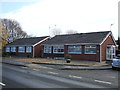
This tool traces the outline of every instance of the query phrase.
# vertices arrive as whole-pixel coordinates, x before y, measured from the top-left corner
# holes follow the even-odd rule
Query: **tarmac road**
[[[2,74],[2,79],[3,79],[0,84],[4,88],[118,88],[118,71],[108,70],[61,70],[45,68],[38,69],[25,67],[21,66],[17,66],[5,64],[2,65],[3,69]]]

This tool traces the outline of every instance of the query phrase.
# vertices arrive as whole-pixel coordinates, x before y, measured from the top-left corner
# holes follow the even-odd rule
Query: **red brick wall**
[[[47,39],[42,42],[38,44],[34,47],[34,57],[43,57],[43,53],[44,49],[42,45],[41,47],[41,44],[48,40],[49,40],[49,38]]]
[[[85,45],[82,45],[82,54],[69,54],[70,55],[72,56],[72,60],[85,60],[96,61],[100,61],[100,45],[96,45],[96,54],[83,54],[85,53],[84,50]],[[44,53],[44,57],[52,57],[50,58],[57,57],[64,57],[64,55],[68,55],[68,49],[68,45],[64,45],[64,54],[56,54],[50,53],[52,54]]]
[[[72,60],[86,60],[95,61],[99,61],[100,59],[100,48],[98,44],[96,47],[96,54],[85,54],[84,50],[86,49],[84,47],[86,46],[82,45],[82,53],[80,54],[68,54],[72,56]],[[65,55],[69,53],[67,53],[68,51],[68,46],[65,45],[64,47],[65,51],[64,49],[65,53]]]
[[[106,46],[109,45],[115,45],[114,41],[113,40],[111,35],[109,36],[108,37],[104,42],[103,42],[101,46],[102,56],[102,61],[105,61],[106,59]]]
[[[27,56],[32,57],[33,55],[33,49],[32,47],[32,52],[30,53],[25,53],[27,52],[22,53],[18,52],[18,47],[16,47],[16,56],[25,57],[29,57]]]

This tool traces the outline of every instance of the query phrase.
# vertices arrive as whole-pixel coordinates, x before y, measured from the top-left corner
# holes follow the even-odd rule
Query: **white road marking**
[[[5,84],[1,82],[0,81],[0,85],[5,86]]]
[[[69,77],[80,79],[82,79],[82,77],[77,76],[69,75]]]
[[[39,71],[38,69],[34,69],[32,70]]]
[[[111,82],[109,82],[98,80],[93,80],[96,82],[102,83],[111,84]]]
[[[47,73],[53,74],[57,74],[59,73],[53,72],[48,71],[50,72]]]

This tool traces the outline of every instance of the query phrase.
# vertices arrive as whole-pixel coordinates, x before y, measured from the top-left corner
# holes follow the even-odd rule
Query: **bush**
[[[67,59],[71,59],[71,55],[65,55],[66,60]]]
[[[11,56],[15,55],[15,52],[2,52],[2,57]]]
[[[2,57],[8,56],[6,55],[9,53],[5,52],[2,52]]]

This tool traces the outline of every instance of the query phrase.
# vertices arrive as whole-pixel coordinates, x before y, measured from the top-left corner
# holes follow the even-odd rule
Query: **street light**
[[[115,24],[110,24],[110,30],[111,32],[111,27]]]

